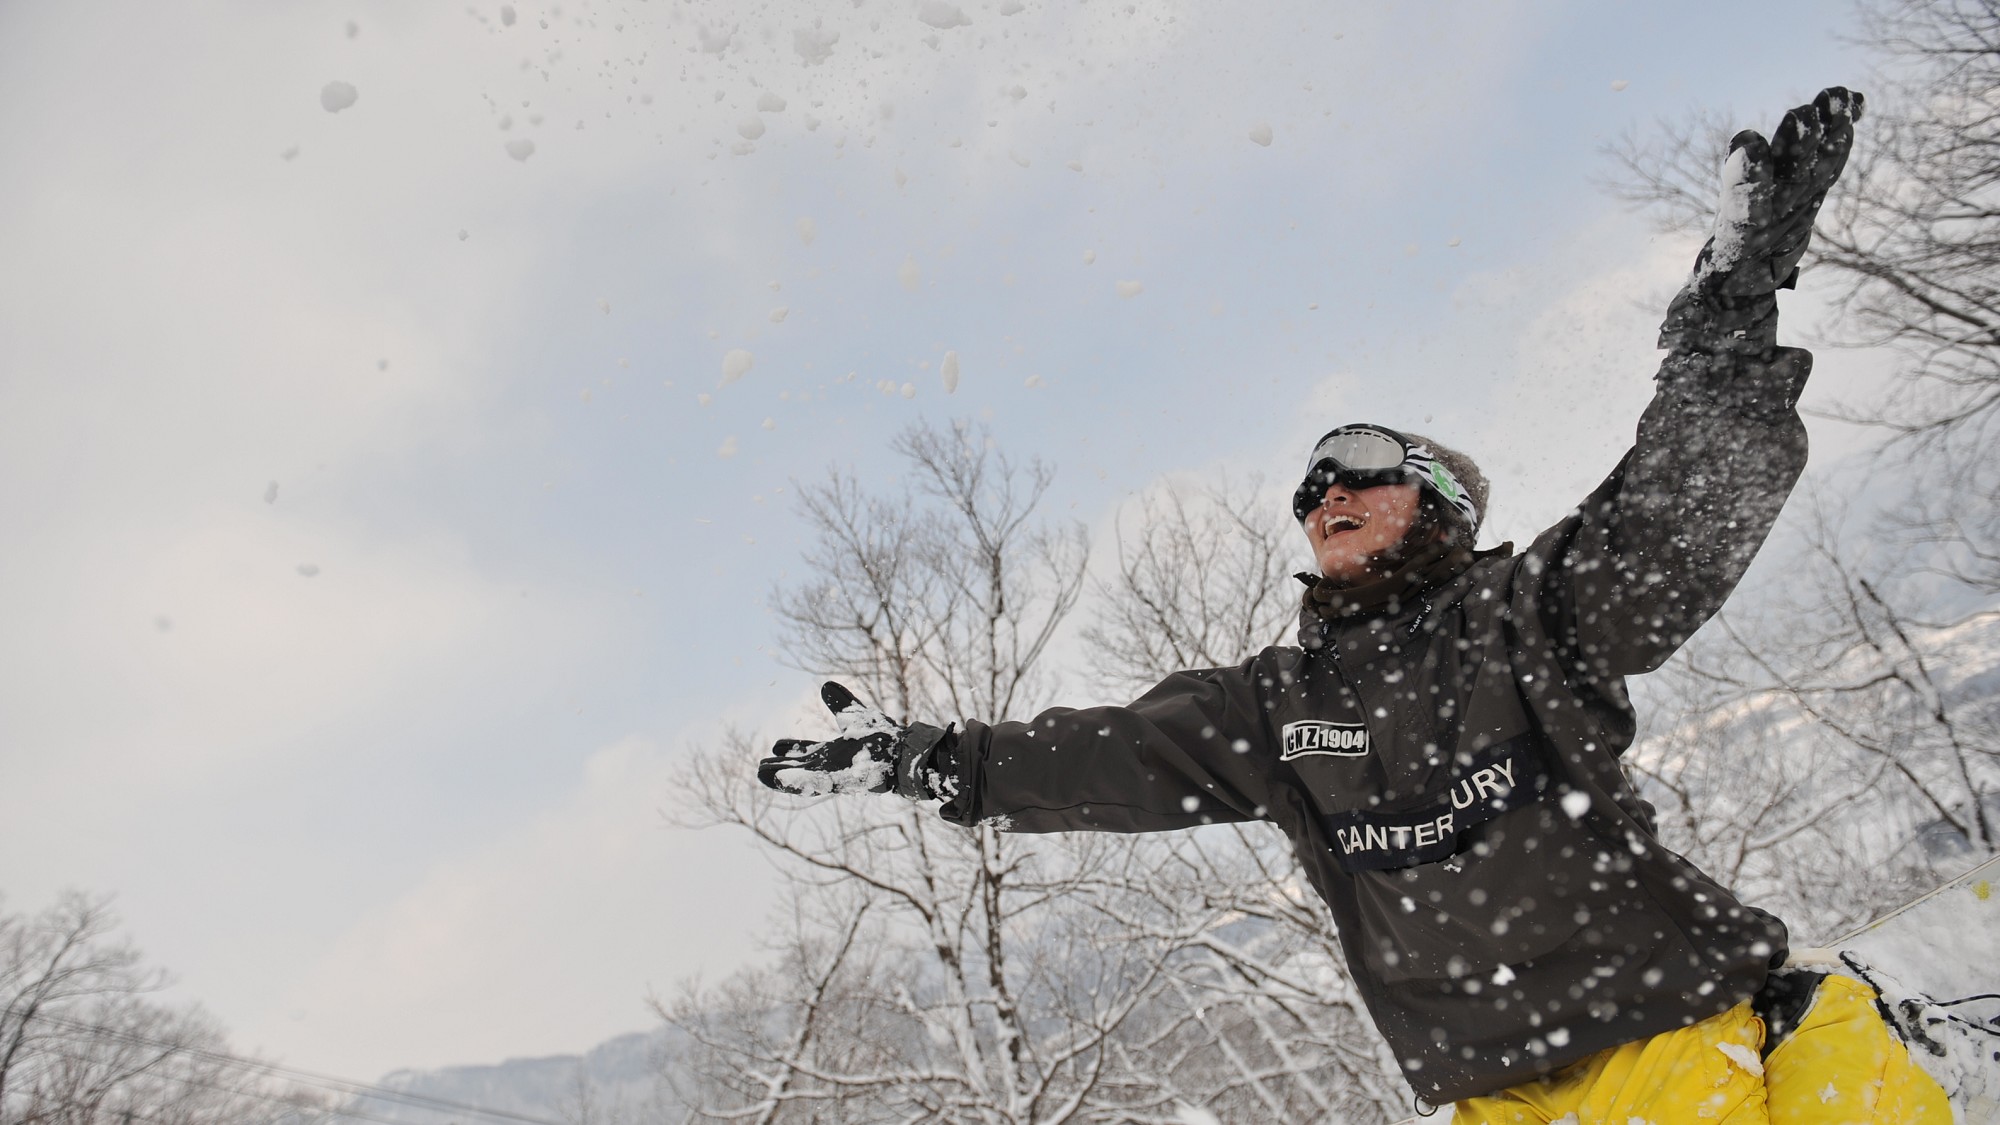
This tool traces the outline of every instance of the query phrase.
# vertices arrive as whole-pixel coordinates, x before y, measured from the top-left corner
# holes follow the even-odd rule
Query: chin
[[[1340,583],[1351,583],[1367,578],[1369,574],[1366,560],[1343,559],[1332,562],[1322,561],[1321,566],[1322,574],[1327,580]]]

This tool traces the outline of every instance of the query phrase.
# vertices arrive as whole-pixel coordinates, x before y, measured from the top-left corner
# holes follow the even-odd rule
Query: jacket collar
[[[1356,585],[1340,585],[1305,571],[1294,576],[1307,587],[1302,598],[1300,637],[1303,647],[1316,648],[1325,629],[1347,623],[1398,618],[1422,601],[1424,594],[1455,579],[1481,559],[1511,556],[1514,545],[1510,542],[1488,550],[1476,552],[1454,544],[1434,542],[1411,556],[1387,576]]]

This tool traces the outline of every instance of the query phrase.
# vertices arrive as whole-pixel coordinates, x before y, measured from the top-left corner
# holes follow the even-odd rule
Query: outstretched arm
[[[966,723],[962,732],[896,722],[831,681],[821,691],[837,723],[836,737],[823,741],[781,739],[759,766],[759,779],[769,787],[802,796],[893,791],[915,801],[942,800],[941,815],[964,826],[993,821],[1015,831],[1040,832],[1066,830],[1149,831],[1262,818],[1267,811],[1261,749],[1271,738],[1264,718],[1266,689],[1291,674],[1263,664],[1270,652],[1238,667],[1177,673],[1128,707],[1052,708],[1026,722]]]
[[[940,814],[964,826],[997,819],[1013,831],[1158,831],[1265,818],[1269,804],[1267,770],[1273,738],[1267,707],[1269,692],[1291,675],[1274,664],[1286,650],[1273,649],[1236,667],[1175,673],[1136,701],[1122,707],[1052,708],[1025,722],[967,723],[963,736],[935,757],[955,778]]]

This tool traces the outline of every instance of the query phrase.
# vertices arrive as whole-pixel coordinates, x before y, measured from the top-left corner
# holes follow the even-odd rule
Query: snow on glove
[[[947,731],[919,723],[899,724],[877,709],[862,704],[844,685],[830,681],[822,685],[821,696],[836,720],[835,738],[820,742],[783,738],[773,746],[773,755],[760,761],[758,779],[767,787],[805,796],[862,792],[883,793],[893,789],[915,801],[935,798],[937,774],[925,764],[935,747],[952,742]]]
[[[1661,346],[1681,350],[1765,353],[1775,346],[1775,290],[1793,287],[1819,208],[1843,169],[1853,145],[1853,124],[1862,118],[1865,100],[1860,93],[1830,86],[1809,103],[1789,111],[1768,141],[1754,130],[1744,130],[1731,138],[1712,235],[1700,252],[1687,285],[1673,301],[1662,329]]]

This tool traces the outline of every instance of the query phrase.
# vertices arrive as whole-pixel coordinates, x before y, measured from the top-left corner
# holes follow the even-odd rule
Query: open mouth
[[[1353,514],[1343,512],[1323,516],[1321,520],[1321,532],[1324,537],[1331,537],[1337,534],[1360,529],[1366,521]]]

